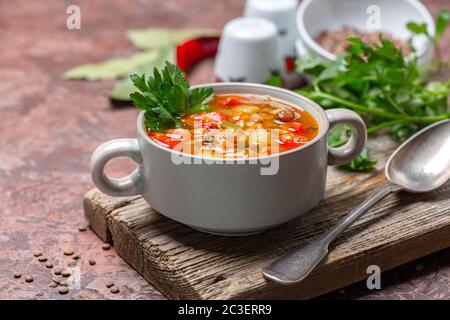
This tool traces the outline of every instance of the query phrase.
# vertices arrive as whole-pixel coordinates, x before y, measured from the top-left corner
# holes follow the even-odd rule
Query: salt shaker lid
[[[244,40],[250,41],[255,40],[269,38],[277,34],[277,28],[271,21],[264,19],[256,17],[240,17],[232,20],[224,27],[223,33],[230,36]]]
[[[295,11],[298,6],[298,0],[247,0],[246,5],[245,11],[257,11],[262,15],[265,13],[274,15],[278,12],[283,13],[287,11]]]

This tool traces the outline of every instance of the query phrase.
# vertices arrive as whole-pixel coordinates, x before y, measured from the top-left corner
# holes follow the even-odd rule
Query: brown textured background
[[[0,0],[0,125],[0,299],[35,299],[35,293],[43,292],[39,299],[164,299],[159,293],[116,255],[113,250],[105,251],[101,249],[101,241],[90,231],[82,233],[76,229],[83,222],[82,195],[93,186],[89,174],[89,158],[96,146],[109,139],[134,136],[136,111],[131,108],[112,108],[107,95],[114,81],[94,82],[61,80],[61,74],[70,67],[83,63],[99,61],[128,54],[134,50],[127,40],[125,34],[127,29],[153,26],[221,28],[228,20],[241,14],[244,1],[219,0],[129,1],[86,0],[82,1],[48,0],[44,1]],[[323,297],[337,299],[349,298],[372,299],[450,299],[450,253],[448,249],[382,275],[382,290],[374,292],[366,289],[364,283],[356,284]],[[41,248],[55,265],[62,265],[71,259],[62,255],[62,246],[72,244],[82,257],[78,264],[80,275],[80,289],[72,289],[68,295],[62,296],[48,287],[51,277],[49,271],[31,255],[34,248]],[[69,4],[77,4],[81,7],[82,29],[70,31],[65,28],[66,9]],[[211,81],[211,61],[206,61],[196,68],[191,76],[194,83]],[[131,163],[117,160],[108,167],[109,174],[120,175],[133,167]],[[450,9],[449,0],[429,0],[424,2],[434,15],[440,8]],[[34,283],[28,284],[22,279],[14,279],[12,274],[15,269],[34,276]],[[122,290],[114,296],[104,287],[107,280],[113,280]],[[450,45],[450,36],[447,31],[443,52],[448,60]],[[88,265],[87,257],[94,257],[97,262],[95,266]]]

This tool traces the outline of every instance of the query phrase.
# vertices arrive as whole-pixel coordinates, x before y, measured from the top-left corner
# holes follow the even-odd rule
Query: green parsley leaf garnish
[[[339,166],[340,168],[352,171],[365,172],[375,169],[377,162],[378,161],[372,160],[369,157],[369,153],[368,149],[365,148],[360,155],[349,163],[344,165]]]
[[[376,168],[377,161],[370,159],[369,155],[369,151],[366,147],[362,152],[357,158],[346,164],[339,166],[339,168],[351,171],[364,172],[370,171]],[[340,125],[330,131],[328,135],[328,145],[333,148],[337,148],[343,145],[348,141],[351,136],[352,131],[350,127],[346,125]]]
[[[189,82],[185,78],[185,73],[181,71],[178,67],[166,61],[165,67],[160,71],[154,67],[153,76],[146,78],[145,74],[141,75],[134,74],[130,76],[134,86],[139,90],[129,95],[136,107],[145,111],[145,125],[149,130],[154,131],[161,132],[171,128],[177,128],[184,127],[180,119],[186,114],[208,109],[207,103],[212,100],[213,92],[213,88],[198,88],[190,90]]]

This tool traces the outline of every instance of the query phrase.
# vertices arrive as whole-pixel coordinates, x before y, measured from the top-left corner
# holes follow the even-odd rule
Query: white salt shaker
[[[215,61],[214,72],[219,81],[234,82],[249,82],[262,83],[266,82],[270,75],[278,70],[278,50],[277,27],[270,21],[265,19],[253,17],[242,17],[231,20],[227,23],[222,33],[217,54]]]
[[[298,0],[247,0],[244,12],[244,16],[249,17],[257,17],[267,19],[273,22],[277,26],[278,32],[280,59],[282,62],[283,67],[281,71],[284,73],[291,71],[294,67],[295,53],[295,42],[298,37],[298,33],[296,25],[296,14],[298,6]]]

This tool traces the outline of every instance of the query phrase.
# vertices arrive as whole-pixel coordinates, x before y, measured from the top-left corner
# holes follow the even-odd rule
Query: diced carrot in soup
[[[317,136],[319,131],[317,121],[306,111],[269,96],[255,95],[223,94],[215,94],[212,101],[208,102],[209,110],[187,115],[180,119],[183,128],[177,129],[170,129],[165,132],[155,132],[149,131],[149,137],[168,148],[178,148],[183,145],[182,152],[217,157],[233,157],[237,158],[254,156],[255,144],[260,155],[264,155],[284,152],[305,145]],[[256,140],[252,137],[265,137]],[[195,127],[200,123],[200,128]],[[259,130],[264,130],[264,134]]]

